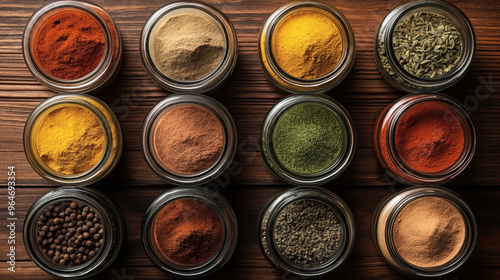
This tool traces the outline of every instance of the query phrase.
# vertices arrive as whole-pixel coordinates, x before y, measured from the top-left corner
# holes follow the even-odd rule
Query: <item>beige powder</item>
[[[411,202],[401,210],[396,219],[393,230],[394,243],[397,250],[403,259],[416,266],[423,267],[434,267],[442,265],[453,259],[461,249],[465,239],[465,225],[463,217],[457,208],[445,199],[434,197],[422,197]]]
[[[223,34],[219,27],[212,21],[200,15],[192,13],[183,13],[171,17],[164,21],[158,29],[153,39],[153,61],[157,68],[166,76],[172,79],[186,81],[197,80],[205,77],[214,71],[221,61],[224,53],[225,43]]]

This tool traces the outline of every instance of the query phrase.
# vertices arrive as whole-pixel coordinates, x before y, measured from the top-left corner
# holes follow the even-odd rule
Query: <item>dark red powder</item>
[[[103,30],[96,20],[84,12],[69,11],[56,14],[49,18],[41,27],[35,39],[35,54],[39,64],[43,70],[56,77],[65,80],[71,80],[80,78],[92,72],[99,64],[104,56],[105,44],[105,38]]]
[[[453,110],[444,104],[437,102],[423,102],[413,106],[402,115],[396,126],[395,135],[395,144],[397,152],[401,158],[409,167],[418,172],[425,173],[434,173],[441,172],[452,166],[460,158],[465,145],[464,128],[459,118]]]
[[[224,231],[221,219],[212,207],[204,202],[194,199],[180,199],[166,205],[157,215],[154,225],[154,230],[155,240],[160,250],[166,258],[175,263],[182,265],[191,266],[200,264],[205,262],[212,258],[217,252],[221,245]]]

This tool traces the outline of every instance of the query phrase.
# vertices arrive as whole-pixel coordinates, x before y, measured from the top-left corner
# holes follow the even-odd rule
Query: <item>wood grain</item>
[[[226,266],[211,278],[244,279],[295,279],[276,270],[262,256],[256,238],[256,224],[260,209],[269,198],[288,187],[268,171],[260,155],[258,136],[262,120],[269,109],[286,95],[274,89],[265,78],[259,64],[257,52],[257,39],[260,28],[267,17],[288,0],[259,1],[241,0],[207,0],[225,13],[234,24],[238,36],[239,58],[233,75],[225,86],[213,96],[227,107],[235,120],[238,132],[239,146],[235,161],[240,168],[234,177],[226,174],[219,179],[219,183],[228,186],[222,190],[236,210],[240,227],[240,239],[234,256]],[[342,268],[331,275],[340,279],[405,279],[385,264],[377,253],[371,238],[371,218],[376,207],[382,198],[393,190],[375,159],[372,146],[372,131],[376,117],[383,108],[405,94],[391,87],[377,71],[373,52],[374,36],[379,23],[394,7],[405,1],[350,0],[324,1],[341,10],[350,21],[356,38],[356,59],[352,71],[344,82],[328,94],[345,106],[354,120],[358,138],[356,156],[346,172],[327,187],[346,201],[355,215],[357,227],[357,240],[353,254]],[[153,106],[168,95],[148,77],[142,66],[138,52],[139,37],[143,24],[155,10],[173,1],[143,1],[135,0],[115,1],[93,0],[108,12],[116,22],[122,35],[124,51],[123,65],[115,82],[105,92],[94,94],[111,106],[120,121],[124,137],[124,152],[118,167],[106,178],[94,186],[104,191],[118,202],[126,217],[127,239],[122,255],[112,268],[95,279],[121,279],[122,270],[138,279],[165,279],[166,275],[152,265],[144,253],[140,239],[140,222],[144,211],[152,200],[170,187],[149,169],[142,157],[139,145],[139,133],[143,119]],[[500,207],[498,203],[500,199],[500,125],[500,69],[500,4],[493,0],[465,1],[451,1],[468,16],[476,31],[477,47],[474,63],[468,74],[457,84],[444,92],[453,96],[468,106],[476,123],[479,143],[474,160],[462,175],[447,185],[464,196],[474,209],[479,223],[479,241],[471,260],[458,272],[447,279],[500,279]],[[39,7],[51,1],[0,1],[0,187],[0,261],[0,278],[5,279],[53,279],[30,261],[22,245],[22,220],[27,210],[36,199],[54,187],[34,172],[25,158],[22,140],[24,124],[31,111],[41,102],[54,95],[33,78],[24,63],[21,46],[23,29],[29,18]],[[6,258],[8,232],[5,228],[7,165],[16,165],[18,216],[17,239],[17,273],[7,273]]]

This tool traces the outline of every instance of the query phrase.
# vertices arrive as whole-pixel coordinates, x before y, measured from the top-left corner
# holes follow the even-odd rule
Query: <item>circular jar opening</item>
[[[352,249],[354,242],[354,221],[351,213],[343,201],[333,194],[325,190],[313,187],[297,187],[279,194],[270,201],[264,208],[261,215],[259,225],[259,239],[262,251],[268,260],[278,269],[302,277],[310,278],[323,276],[340,266],[346,259]]]
[[[269,80],[280,89],[291,93],[310,92],[323,93],[334,87],[345,78],[353,64],[355,51],[353,34],[347,19],[337,10],[326,5],[315,2],[288,3],[275,11],[268,19],[262,28],[259,37],[259,51],[262,67]]]
[[[343,107],[331,98],[324,96],[307,94],[309,95],[294,95],[284,99],[272,108],[265,118],[261,132],[261,143],[263,156],[271,170],[279,177],[288,183],[302,185],[316,185],[323,184],[335,178],[347,167],[353,155],[355,146],[355,135],[351,119]]]
[[[435,277],[445,275],[457,269],[466,261],[471,254],[475,245],[477,233],[476,223],[471,210],[464,200],[456,194],[446,189],[434,186],[427,187],[418,186],[408,188],[391,195],[380,203],[374,217],[374,234],[377,248],[382,257],[392,266],[401,273],[415,277]]]
[[[122,144],[121,132],[119,124],[113,113],[106,104],[93,97],[79,94],[63,94],[48,99],[36,107],[27,120],[24,133],[24,144],[26,155],[32,167],[43,177],[53,182],[64,185],[77,185],[81,186],[93,183],[110,173],[116,165],[121,154]]]
[[[388,81],[397,88],[410,92],[421,91],[435,91],[444,89],[452,85],[462,78],[470,67],[475,52],[475,35],[471,24],[465,15],[457,7],[442,1],[422,1],[407,2],[394,9],[382,22],[376,36],[376,59],[379,70]]]
[[[87,3],[76,1],[57,1],[44,6],[34,13],[26,27],[23,39],[23,51],[26,64],[34,76],[43,84],[52,90],[59,92],[86,93],[100,91],[109,85],[116,76],[120,66],[122,49],[120,36],[117,28],[110,16],[100,7]]]
[[[470,115],[454,100],[444,95],[439,94],[431,95],[424,95],[414,94],[406,96],[387,107],[380,115],[375,129],[375,151],[379,161],[389,174],[402,183],[435,184],[449,181],[463,171],[471,160],[475,150],[476,141],[475,130]]]
[[[59,278],[81,279],[95,276],[108,268],[118,256],[122,245],[124,235],[122,216],[115,204],[101,193],[91,188],[73,187],[61,187],[47,193],[34,202],[26,214],[23,230],[24,245],[32,261],[45,271]]]
[[[226,169],[234,156],[236,143],[236,130],[231,117],[225,107],[213,99],[203,96],[182,94],[172,96],[157,104],[151,111],[144,121],[142,137],[142,145],[144,154],[148,163],[153,170],[166,180],[174,184],[183,185],[192,185],[201,184],[214,178]]]
[[[141,38],[141,53],[144,65],[148,73],[159,85],[172,92],[181,92],[200,93],[211,92],[220,87],[223,82],[230,76],[236,62],[237,50],[237,42],[234,28],[224,14],[213,7],[204,4],[191,2],[179,2],[165,6],[153,14],[144,26]]]
[[[230,258],[235,248],[238,234],[236,218],[230,204],[218,193],[202,188],[175,188],[163,194],[153,201],[146,211],[142,225],[142,239],[145,250],[148,256],[155,265],[174,276],[186,278],[198,278],[207,276],[222,267]]]

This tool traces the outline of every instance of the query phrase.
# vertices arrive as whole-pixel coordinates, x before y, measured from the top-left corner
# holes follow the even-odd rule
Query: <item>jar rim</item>
[[[26,25],[24,32],[22,45],[24,60],[33,76],[42,84],[50,89],[60,93],[87,93],[101,90],[111,82],[116,75],[122,56],[121,38],[118,28],[108,13],[102,7],[82,1],[66,0],[64,1],[57,1],[43,6],[36,11],[31,17]],[[103,33],[105,41],[103,55],[98,65],[89,73],[81,77],[74,79],[61,79],[46,72],[37,62],[36,54],[33,53],[34,44],[32,36],[37,35],[41,26],[61,9],[69,9],[76,10],[89,16],[94,19],[99,26]]]
[[[459,195],[453,191],[443,187],[435,185],[424,186],[420,185],[414,185],[388,195],[379,203],[372,220],[373,237],[378,251],[384,260],[395,269],[400,272],[409,276],[430,277],[442,276],[454,271],[464,264],[471,255],[477,241],[477,223],[473,213],[468,203]],[[399,213],[410,203],[424,197],[434,197],[442,199],[451,204],[459,212],[463,219],[465,226],[465,238],[460,250],[452,259],[441,265],[427,268],[411,264],[402,257],[397,250],[393,238],[393,227]],[[382,242],[386,246],[389,256],[383,254],[379,243]],[[383,227],[383,236],[382,240],[378,237],[379,225]],[[387,217],[381,218],[382,214]],[[386,258],[390,257],[391,261]]]
[[[74,187],[60,187],[45,194],[34,202],[28,211],[24,222],[23,237],[26,250],[31,259],[42,269],[48,273],[63,278],[75,278],[80,279],[87,278],[109,267],[113,261],[117,258],[121,249],[123,241],[123,219],[121,213],[113,202],[102,193],[92,188]],[[93,208],[100,217],[101,223],[105,230],[103,238],[105,245],[92,259],[80,265],[69,267],[65,267],[51,262],[39,249],[36,243],[35,232],[37,222],[43,211],[49,206],[61,201],[78,201]]]
[[[258,228],[259,244],[263,253],[267,260],[277,268],[283,271],[291,273],[295,275],[306,277],[318,277],[326,274],[334,270],[344,263],[353,249],[356,231],[353,215],[346,203],[336,195],[328,190],[317,187],[294,187],[277,194],[270,199],[261,210],[259,217]],[[307,268],[294,265],[281,256],[280,250],[277,247],[274,240],[274,229],[276,219],[286,206],[290,205],[291,203],[304,200],[311,200],[318,201],[326,205],[333,210],[338,221],[342,228],[342,240],[334,255],[326,262],[318,266]]]
[[[474,56],[476,45],[475,33],[471,23],[466,15],[457,7],[447,2],[440,0],[418,0],[404,3],[393,9],[384,19],[379,26],[375,40],[375,56],[377,67],[387,81],[397,88],[409,92],[432,92],[445,89],[453,85],[465,75],[471,66]],[[441,15],[451,21],[460,33],[462,46],[461,55],[460,59],[451,71],[434,79],[421,78],[408,73],[397,60],[392,44],[394,31],[403,19],[408,17],[417,12],[421,12],[426,11]],[[381,50],[382,49],[392,73],[383,66]]]
[[[236,33],[233,24],[223,12],[214,6],[205,3],[197,2],[186,1],[171,3],[162,7],[153,13],[145,23],[141,32],[140,43],[140,54],[143,65],[151,79],[157,84],[163,88],[173,93],[211,93],[217,90],[231,75],[236,65],[238,53],[238,49]],[[163,19],[170,14],[183,9],[188,10],[195,10],[200,13],[209,20],[215,23],[220,30],[224,38],[224,53],[217,67],[209,74],[197,80],[179,80],[169,77],[159,70],[152,58],[151,49],[152,33],[157,27],[168,19]]]
[[[288,183],[295,185],[311,185],[318,186],[329,182],[339,176],[348,167],[354,156],[356,144],[356,134],[353,122],[348,112],[342,105],[332,98],[322,94],[295,94],[284,98],[272,107],[265,117],[261,129],[259,138],[261,150],[261,154],[268,168],[279,178]],[[324,169],[313,174],[300,174],[284,166],[275,154],[272,138],[274,131],[275,125],[282,115],[295,106],[301,104],[310,104],[308,103],[318,104],[325,107],[334,114],[342,128],[343,136],[342,134],[343,141],[342,150],[337,159],[331,165]]]
[[[44,178],[50,181],[61,185],[84,186],[91,184],[105,176],[113,170],[120,158],[122,149],[122,140],[121,129],[115,115],[107,105],[95,97],[83,94],[62,94],[51,97],[39,104],[30,114],[26,122],[23,134],[23,143],[26,156],[30,164],[37,173]],[[67,106],[74,106],[83,108],[91,113],[98,121],[103,129],[105,142],[103,154],[99,162],[86,171],[73,174],[65,174],[53,170],[45,164],[37,154],[36,141],[36,134],[41,122],[49,113],[56,110]]]
[[[302,92],[319,93],[323,93],[333,88],[343,81],[349,72],[353,65],[355,54],[355,40],[353,32],[348,19],[338,9],[319,2],[309,1],[303,2],[293,2],[282,6],[273,12],[264,23],[260,31],[259,36],[258,50],[260,59],[260,63],[266,77],[276,86],[280,89],[288,93],[298,93]],[[331,71],[324,75],[313,79],[305,79],[292,76],[282,69],[274,58],[272,47],[273,34],[278,25],[289,16],[302,10],[314,10],[328,17],[337,26],[342,37],[342,57]]]
[[[238,227],[235,214],[229,202],[219,193],[207,188],[183,187],[177,187],[166,192],[157,197],[149,206],[144,214],[141,227],[142,233],[142,242],[147,255],[156,266],[172,275],[183,277],[196,278],[206,276],[216,271],[228,261],[235,249],[238,237]],[[216,212],[222,223],[224,231],[223,237],[218,252],[208,260],[200,264],[189,266],[177,265],[163,257],[163,253],[158,251],[154,239],[154,225],[158,214],[164,207],[173,202],[181,199],[195,199],[201,201],[212,208]]]
[[[237,140],[236,127],[232,118],[226,107],[214,99],[205,95],[193,94],[174,94],[159,102],[150,110],[143,123],[141,131],[141,148],[143,156],[151,169],[164,180],[172,184],[179,186],[194,186],[206,183],[217,177],[221,174],[228,168],[232,161],[236,152],[236,146]],[[192,174],[187,174],[177,173],[167,169],[156,155],[155,147],[152,143],[152,138],[157,123],[167,110],[174,109],[178,106],[190,105],[189,104],[202,107],[210,112],[216,117],[223,129],[224,133],[224,147],[218,159],[209,167],[199,172]]]
[[[475,153],[477,141],[476,138],[476,128],[471,116],[463,105],[453,98],[447,95],[440,93],[425,94],[419,93],[405,95],[391,104],[380,114],[380,118],[375,126],[375,145],[377,157],[379,162],[383,162],[384,169],[396,180],[404,184],[432,184],[445,183],[450,181],[462,173],[472,160]],[[396,147],[395,136],[397,126],[401,117],[415,105],[427,103],[426,102],[440,103],[448,109],[459,120],[464,133],[464,145],[460,156],[454,163],[443,170],[438,171],[434,173],[427,173],[416,170],[407,164],[399,154]],[[383,150],[387,152],[389,158],[387,159],[381,154]],[[386,148],[381,147],[384,141]],[[389,160],[391,164],[384,164]],[[388,166],[394,166],[394,169]]]

